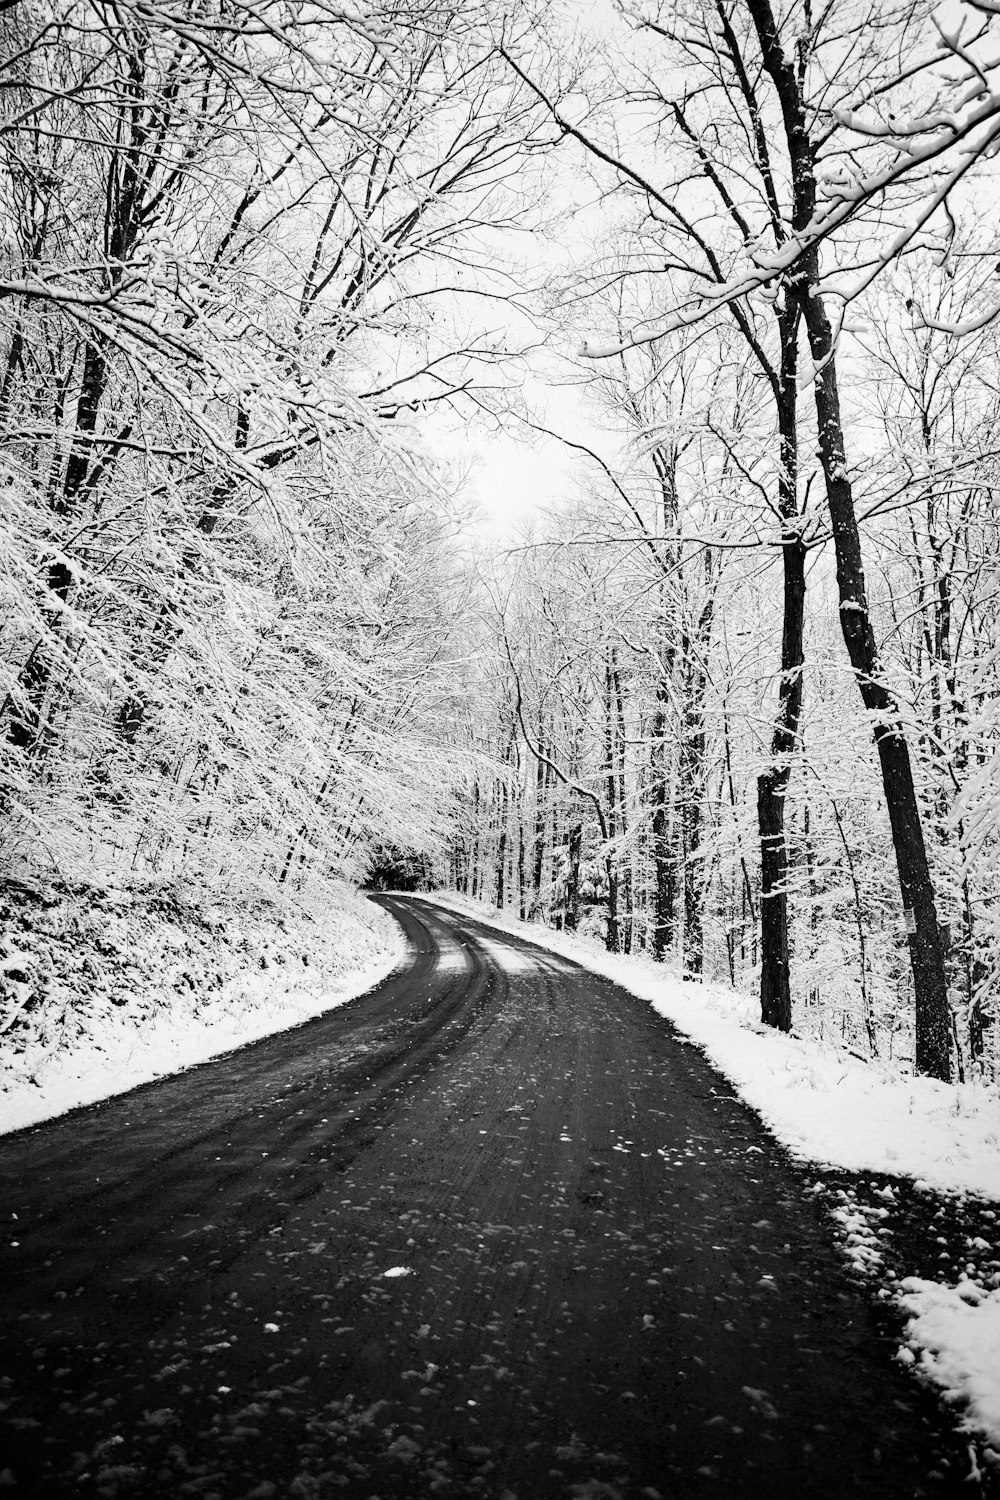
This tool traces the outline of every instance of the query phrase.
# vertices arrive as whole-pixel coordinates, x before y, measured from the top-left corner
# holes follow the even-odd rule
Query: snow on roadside
[[[800,1159],[855,1171],[912,1177],[918,1187],[1000,1200],[1000,1096],[977,1085],[951,1085],[904,1075],[876,1062],[867,1064],[844,1052],[761,1026],[754,999],[718,985],[685,983],[650,960],[608,954],[597,942],[501,916],[452,892],[424,898],[532,942],[608,978],[644,1000],[699,1045],[790,1151]],[[963,1273],[957,1287],[908,1276],[892,1288],[908,1320],[899,1359],[912,1364],[962,1410],[965,1428],[986,1435],[986,1457],[1000,1465],[1000,1285],[987,1289]],[[847,1255],[868,1274],[878,1274],[880,1256],[869,1248],[875,1238],[844,1209],[840,1215]]]
[[[906,1342],[898,1356],[906,1363],[914,1362],[920,1373],[944,1390],[947,1399],[963,1407],[963,1423],[969,1430],[985,1432],[1000,1449],[1000,1288],[986,1292],[967,1281],[953,1287],[910,1276],[902,1281],[899,1302],[910,1316],[905,1331]],[[991,1456],[1000,1462],[1000,1451]]]
[[[17,908],[7,907],[0,935],[0,965],[23,977],[11,981],[0,971],[0,990],[8,1001],[0,1015],[0,1134],[19,1129],[187,1068],[274,1033],[291,1028],[370,989],[397,965],[407,948],[398,923],[345,885],[334,900],[288,901],[273,912],[253,914],[238,908],[195,909],[179,903],[149,903],[148,893],[124,890],[68,893],[22,912],[23,931],[14,927]],[[35,1003],[24,1009],[28,992]]]

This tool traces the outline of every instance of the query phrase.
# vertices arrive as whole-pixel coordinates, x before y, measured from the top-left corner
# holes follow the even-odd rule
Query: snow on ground
[[[608,978],[642,998],[698,1044],[791,1151],[801,1159],[849,1170],[912,1177],[919,1187],[1000,1200],[1000,1095],[979,1085],[951,1085],[905,1075],[877,1062],[867,1063],[830,1046],[761,1026],[755,999],[718,985],[685,983],[650,960],[609,954],[595,941],[501,916],[480,904],[449,891],[424,898],[531,941]],[[1000,1288],[977,1286],[964,1272],[956,1286],[906,1276],[898,1286],[898,1302],[908,1318],[900,1359],[913,1364],[961,1408],[967,1429],[985,1434],[1000,1463]],[[839,1215],[846,1253],[858,1269],[877,1275],[881,1258],[871,1228],[845,1208]]]
[[[898,1356],[906,1363],[913,1361],[924,1376],[940,1386],[949,1398],[962,1404],[967,1427],[989,1434],[995,1444],[1000,1440],[1000,1289],[985,1292],[967,1281],[953,1287],[910,1276],[902,1281],[900,1303],[910,1316],[906,1330],[906,1343]]]
[[[175,899],[150,902],[148,891],[111,890],[48,893],[49,899],[5,907],[0,932],[0,1135],[188,1068],[265,1036],[293,1027],[370,989],[397,965],[407,948],[399,927],[385,912],[344,886],[332,896],[287,901],[267,914],[234,907],[193,907]]]

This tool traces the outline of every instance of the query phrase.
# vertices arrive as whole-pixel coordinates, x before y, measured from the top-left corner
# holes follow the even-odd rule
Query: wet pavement
[[[980,1496],[993,1481],[971,1482],[968,1444],[943,1406],[894,1360],[900,1329],[838,1249],[823,1195],[698,1053],[642,1002],[564,960],[413,898],[383,897],[410,939],[409,962],[369,995],[314,1021],[180,1076],[0,1141],[0,1193],[12,1232],[0,1247],[0,1479],[13,1495],[60,1496],[442,1500],[677,1500],[682,1497]]]

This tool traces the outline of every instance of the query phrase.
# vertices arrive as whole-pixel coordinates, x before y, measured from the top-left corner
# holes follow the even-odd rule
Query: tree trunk
[[[779,314],[781,353],[778,396],[780,463],[778,485],[779,514],[782,524],[783,619],[778,707],[771,744],[771,763],[757,780],[758,828],[761,852],[761,1021],[786,1032],[792,1028],[787,890],[788,856],[785,829],[785,800],[791,772],[791,758],[797,747],[802,708],[803,685],[802,681],[806,551],[798,524],[797,367],[798,308],[792,305]]]
[[[605,742],[604,747],[607,814],[607,832],[609,841],[616,842],[619,829],[617,806],[618,779],[616,772],[616,740],[612,682],[613,670],[613,648],[609,647],[605,665],[605,690],[604,713]],[[620,951],[618,852],[616,848],[606,848],[604,861],[607,885],[607,910],[606,949],[611,952]]]
[[[684,718],[680,762],[680,790],[684,912],[683,969],[685,977],[700,978],[704,967],[703,897],[707,884],[703,876],[701,860],[706,773],[705,695],[707,687],[706,661],[714,616],[714,603],[711,593],[701,611],[693,637],[685,636],[682,645],[684,688]],[[706,572],[711,576],[711,553],[706,551]]]
[[[498,829],[497,876],[495,906],[502,913],[506,902],[506,867],[508,836],[508,794],[505,780],[501,777],[498,781]]]
[[[101,249],[105,258],[104,291],[113,292],[121,280],[123,264],[129,260],[143,226],[142,199],[159,165],[158,153],[147,150],[149,113],[145,94],[145,50],[137,33],[120,33],[121,84],[118,137],[111,152],[105,180],[97,186],[103,190],[106,206]],[[96,434],[109,374],[107,337],[96,329],[84,342],[80,389],[76,405],[75,430],[61,484],[53,486],[51,505],[54,516],[71,520],[79,511],[84,495],[106,477],[117,456],[113,443],[99,460],[87,439]],[[9,695],[3,706],[10,710],[7,739],[12,746],[30,752],[37,748],[45,732],[43,715],[46,696],[56,670],[56,660],[40,641],[31,651],[20,674],[18,704]],[[45,584],[59,607],[66,604],[73,589],[74,573],[63,559],[52,559],[45,568]],[[10,397],[10,378],[19,362],[23,370],[21,333],[18,327],[4,382],[4,398]],[[61,608],[56,607],[48,618],[51,631],[59,634],[63,628]]]
[[[831,330],[822,300],[816,293],[813,280],[813,294],[803,298],[813,360],[817,364],[825,360],[815,383],[820,450],[835,544],[842,632],[866,710],[872,717],[899,878],[915,991],[916,1071],[947,1081],[950,1077],[950,1018],[944,960],[935,902],[908,747],[897,703],[881,679],[876,639],[870,618],[852,488],[846,474],[846,458]]]
[[[544,859],[547,805],[547,796],[550,774],[548,766],[542,759],[536,758],[536,771],[534,833],[532,875],[533,905],[536,911],[540,908],[542,875]],[[545,743],[544,713],[539,709],[538,744],[544,751]]]
[[[700,860],[702,837],[702,801],[700,784],[704,753],[704,732],[690,722],[683,755],[686,761],[682,810],[684,923],[683,954],[683,970],[685,977],[700,978],[703,971],[704,945],[701,898]]]
[[[103,347],[93,340],[84,345],[80,393],[77,403],[74,441],[71,448],[61,486],[52,499],[52,513],[59,518],[69,518],[75,514],[87,482],[90,464],[90,448],[82,438],[92,435],[96,429],[107,376],[107,366]],[[43,709],[47,692],[55,670],[55,661],[40,641],[31,651],[19,675],[19,703],[6,699],[10,710],[8,741],[14,748],[30,752],[37,747],[43,734]],[[48,590],[59,606],[67,604],[73,585],[73,572],[62,559],[52,559],[45,569],[45,582]],[[57,607],[48,618],[52,631],[61,631],[61,612]]]
[[[611,666],[611,683],[614,701],[615,751],[615,769],[618,783],[617,798],[620,843],[623,859],[621,886],[623,901],[623,913],[621,927],[622,951],[627,954],[631,953],[633,944],[633,899],[631,854],[623,847],[628,831],[626,804],[626,770],[625,761],[626,731],[623,693],[616,651],[612,647]]]
[[[498,782],[498,818],[499,840],[497,863],[497,883],[496,906],[498,910],[503,911],[506,904],[508,891],[507,880],[507,867],[511,797],[510,792],[510,775],[513,764],[516,741],[516,720],[512,719],[503,762],[503,773]]]
[[[668,776],[667,734],[670,708],[670,686],[676,653],[675,611],[665,586],[661,583],[658,616],[658,666],[656,686],[656,709],[652,720],[650,765],[653,809],[651,832],[654,867],[654,891],[652,944],[654,959],[663,961],[674,942],[676,917],[677,869],[676,840],[674,836],[671,780]],[[668,577],[678,562],[678,549],[675,541],[678,523],[678,506],[676,489],[675,454],[669,449],[659,447],[651,454],[659,485],[663,542],[658,558],[664,576]]]
[[[802,258],[794,275],[795,293],[805,324],[816,375],[813,383],[820,454],[835,549],[842,632],[866,711],[871,717],[892,834],[909,945],[915,994],[916,1072],[946,1080],[950,1079],[950,1016],[942,944],[907,742],[896,701],[882,680],[876,640],[869,613],[859,531],[848,472],[832,330],[822,296],[818,247],[814,245]],[[816,207],[815,148],[810,138],[800,76],[784,51],[769,0],[745,0],[762,50],[763,63],[779,98],[792,173],[795,229],[805,229]]]
[[[569,831],[567,847],[567,867],[564,923],[567,930],[576,931],[579,923],[579,909],[580,865],[582,845],[582,824],[572,823]]]
[[[481,819],[480,814],[480,806],[481,800],[479,782],[477,778],[474,784],[473,807],[473,835],[471,855],[471,871],[470,894],[473,900],[478,899],[480,892],[480,865],[479,856]]]
[[[667,716],[668,700],[667,685],[661,676],[657,684],[657,707],[651,724],[652,800],[651,838],[654,873],[652,934],[652,954],[657,961],[664,960],[673,943],[676,899],[676,862],[672,836],[670,787],[667,772]]]
[[[517,878],[518,912],[520,919],[524,920],[527,915],[526,866],[525,787],[523,779],[523,767],[520,746],[516,742],[517,794]]]

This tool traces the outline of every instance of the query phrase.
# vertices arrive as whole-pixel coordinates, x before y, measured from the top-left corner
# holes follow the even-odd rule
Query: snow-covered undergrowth
[[[0,891],[0,1132],[7,1132],[124,1091],[301,1022],[366,990],[393,968],[406,949],[399,927],[387,914],[345,885],[308,897],[297,893],[278,904],[250,906],[168,886],[49,886],[8,880]]]
[[[890,1066],[864,1062],[832,1045],[778,1033],[759,1024],[756,999],[718,985],[686,983],[646,958],[610,955],[595,941],[501,916],[480,904],[449,891],[425,898],[527,939],[608,978],[645,1000],[698,1044],[797,1158],[833,1167],[913,1178],[917,1186],[945,1193],[1000,1199],[1000,1095],[975,1084],[951,1085],[905,1075]],[[907,1319],[902,1355],[960,1406],[968,1429],[984,1434],[1000,1463],[1000,1286],[978,1283],[963,1271],[956,1285],[907,1277],[890,1287]],[[834,1212],[843,1233],[845,1252],[855,1270],[878,1280],[881,1262],[877,1235],[843,1194],[847,1206]],[[891,1187],[878,1194],[891,1201]]]

